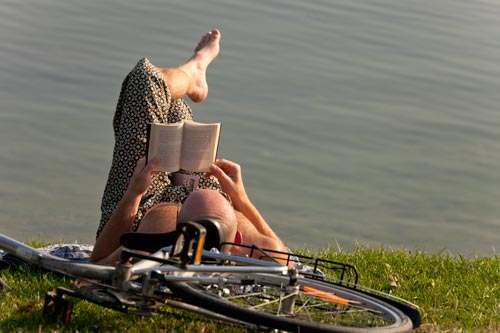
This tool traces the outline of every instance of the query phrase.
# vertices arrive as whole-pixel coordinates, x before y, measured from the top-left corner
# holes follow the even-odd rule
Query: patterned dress
[[[151,122],[166,123],[174,123],[182,120],[193,119],[192,111],[183,99],[171,100],[171,93],[160,71],[145,58],[142,58],[127,76],[123,82],[113,122],[115,141],[112,164],[102,199],[101,208],[101,218],[97,233],[97,238],[109,220],[127,188],[129,181],[133,174],[137,160],[146,155],[147,123]],[[141,201],[132,230],[136,230],[146,211],[156,204],[162,202],[180,203],[189,193],[183,186],[176,186],[172,184],[172,175],[165,172],[158,172],[153,175],[151,185]],[[215,189],[220,191],[220,187],[215,178],[206,179],[200,176],[199,188]]]

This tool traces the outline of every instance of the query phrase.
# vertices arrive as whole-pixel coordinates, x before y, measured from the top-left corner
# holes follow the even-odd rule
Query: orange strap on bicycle
[[[304,292],[309,293],[313,295],[335,303],[345,305],[349,305],[350,301],[346,299],[340,297],[332,293],[325,292],[311,287],[305,286],[304,287]]]

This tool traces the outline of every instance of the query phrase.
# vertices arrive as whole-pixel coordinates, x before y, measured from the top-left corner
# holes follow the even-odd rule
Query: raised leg
[[[170,89],[173,101],[186,95],[194,102],[201,102],[206,99],[208,92],[208,86],[206,78],[206,71],[208,66],[217,56],[219,52],[221,35],[219,30],[214,29],[203,36],[195,49],[194,55],[184,64],[175,68],[160,68],[160,71]]]

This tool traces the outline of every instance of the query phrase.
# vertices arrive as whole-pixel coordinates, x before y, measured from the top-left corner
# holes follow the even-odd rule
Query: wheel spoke
[[[391,323],[382,319],[383,312],[364,308],[359,301],[345,299],[331,292],[327,292],[311,287],[305,286],[301,292],[297,295],[291,294],[287,294],[282,286],[265,286],[255,285],[251,287],[235,285],[228,288],[230,294],[222,293],[225,300],[233,302],[252,310],[269,313],[283,317],[290,317],[311,322],[326,322],[332,324],[349,326],[362,324],[367,327],[376,326],[383,326]],[[280,311],[282,305],[284,301],[296,296],[294,314],[287,314]]]

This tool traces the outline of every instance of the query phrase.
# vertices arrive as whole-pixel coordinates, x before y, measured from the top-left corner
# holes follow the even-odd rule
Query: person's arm
[[[120,237],[125,233],[130,231],[136,216],[142,196],[146,193],[151,181],[151,176],[158,163],[156,159],[152,161],[147,165],[145,158],[141,158],[137,163],[134,173],[124,194],[116,209],[97,240],[90,258],[91,262],[104,263],[111,263],[110,257],[112,253],[113,260],[118,259],[120,253],[115,250],[120,249]]]
[[[212,166],[207,176],[213,175],[217,178],[221,186],[221,189],[231,198],[234,208],[245,216],[255,227],[260,233],[276,240],[282,243],[280,239],[267,223],[258,210],[253,204],[249,198],[244,187],[242,178],[240,165],[230,161],[222,159],[218,159]]]

